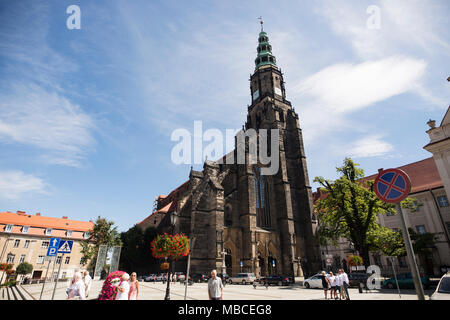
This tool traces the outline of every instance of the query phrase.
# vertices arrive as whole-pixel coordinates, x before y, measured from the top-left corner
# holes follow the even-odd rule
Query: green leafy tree
[[[154,259],[149,249],[151,241],[157,236],[156,228],[150,227],[143,231],[139,226],[135,225],[127,231],[120,234],[123,245],[121,253],[119,265],[121,270],[134,271],[138,273],[147,273],[150,271],[157,272],[157,265],[158,261]]]
[[[81,254],[82,252],[81,264],[84,265],[88,264],[88,269],[93,270],[95,269],[96,259],[100,245],[108,245],[108,247],[115,246],[121,246],[122,242],[116,226],[114,226],[114,221],[109,221],[105,218],[99,216],[95,222],[93,229],[89,230],[89,238],[81,242]]]
[[[395,244],[390,242],[389,236],[394,234],[378,224],[377,216],[388,212],[395,214],[394,205],[385,203],[378,198],[374,191],[374,181],[364,179],[364,171],[351,158],[345,158],[342,167],[335,168],[340,176],[336,181],[328,180],[322,177],[317,177],[313,180],[321,185],[321,191],[326,195],[318,200],[315,205],[315,209],[318,215],[319,223],[318,236],[321,244],[325,244],[330,241],[335,245],[340,237],[345,238],[349,240],[353,246],[355,251],[359,252],[366,266],[370,263],[369,257],[369,253],[372,249],[379,250],[385,245],[395,249]],[[407,199],[402,203],[402,207],[410,210],[415,211],[417,207],[414,203],[414,199]],[[381,234],[382,240],[378,239]]]
[[[24,275],[29,274],[33,271],[33,265],[27,262],[23,262],[19,264],[16,269],[16,273],[19,275],[22,275],[22,279]]]

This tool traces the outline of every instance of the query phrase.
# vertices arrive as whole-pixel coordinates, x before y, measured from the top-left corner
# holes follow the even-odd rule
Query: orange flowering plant
[[[188,255],[189,251],[189,242],[188,237],[183,234],[179,234],[171,235],[166,233],[157,236],[151,243],[152,255],[156,258],[167,258],[171,260],[175,260]]]

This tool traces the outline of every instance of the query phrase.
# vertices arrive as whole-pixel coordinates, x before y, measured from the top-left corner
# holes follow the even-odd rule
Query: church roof
[[[272,47],[269,42],[269,39],[266,32],[263,29],[259,34],[258,41],[259,43],[257,49],[257,57],[255,60],[255,64],[256,68],[254,69],[258,69],[259,67],[271,65],[276,67],[276,59],[274,55],[272,53]]]

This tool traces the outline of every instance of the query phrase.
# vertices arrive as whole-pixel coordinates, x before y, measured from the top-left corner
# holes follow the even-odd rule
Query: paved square
[[[287,286],[271,286],[267,289],[264,287],[259,286],[255,288],[251,285],[226,285],[224,289],[224,300],[324,300],[323,289],[307,289],[299,285]],[[396,290],[383,289],[370,292],[359,293],[357,288],[350,288],[349,292],[351,300],[418,300],[414,290],[401,289],[401,299]],[[151,282],[140,282],[140,289],[139,300],[163,300],[166,292],[166,284],[159,282],[155,283]],[[196,283],[188,286],[187,297],[188,300],[208,300],[207,283]],[[185,287],[179,283],[171,283],[171,300],[183,300]],[[65,292],[68,286],[67,282],[58,283],[55,300],[64,300],[67,296]],[[38,300],[42,288],[42,284],[24,285],[23,287]],[[89,299],[96,299],[103,285],[103,281],[94,281],[90,293]],[[43,300],[50,300],[52,295],[54,283],[47,283],[43,295]],[[433,290],[425,290],[426,300],[433,292]]]

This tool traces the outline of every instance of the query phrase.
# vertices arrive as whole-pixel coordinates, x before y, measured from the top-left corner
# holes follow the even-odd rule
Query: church
[[[242,131],[253,129],[257,132],[262,129],[271,130],[278,130],[279,166],[277,172],[272,175],[261,175],[262,163],[249,163],[247,155],[243,164],[224,162],[225,157],[218,161],[205,160],[202,171],[191,170],[187,181],[166,196],[157,197],[154,213],[136,225],[144,229],[152,225],[162,232],[184,233],[194,241],[191,250],[191,273],[208,273],[213,269],[232,275],[242,272],[254,273],[257,277],[275,274],[290,276],[306,276],[314,274],[320,270],[321,264],[319,244],[316,238],[317,221],[313,211],[312,191],[310,186],[303,140],[298,116],[286,96],[283,74],[279,68],[267,35],[261,24],[255,62],[255,70],[250,79],[251,104],[248,108],[247,120]],[[175,271],[186,272],[187,258],[176,261]],[[177,215],[175,225],[171,226],[171,215]],[[233,153],[237,159],[237,141]]]

